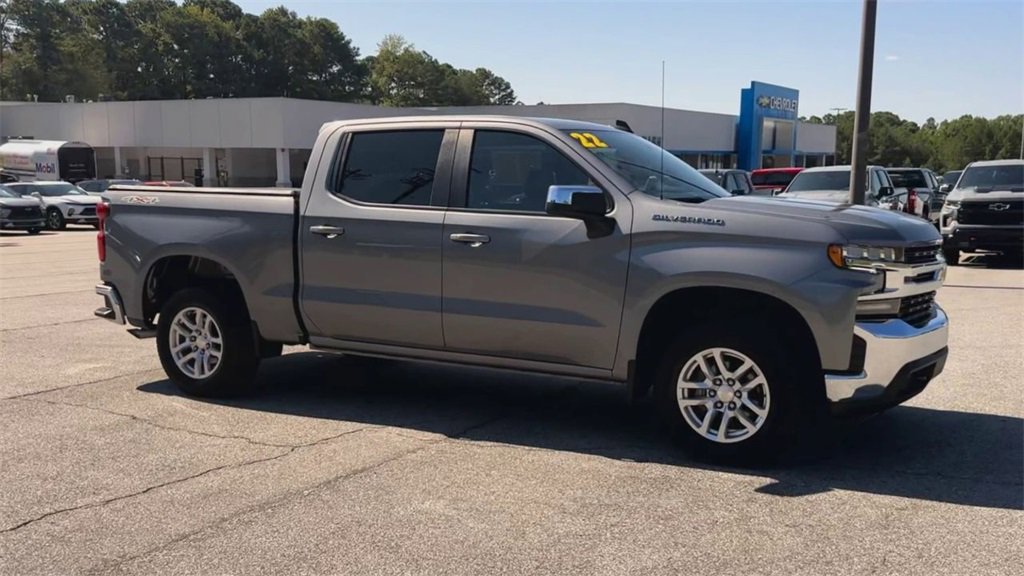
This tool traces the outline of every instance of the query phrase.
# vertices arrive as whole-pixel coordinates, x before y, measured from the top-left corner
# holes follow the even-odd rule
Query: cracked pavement
[[[481,574],[502,573],[675,574],[1024,574],[1024,392],[1024,272],[984,257],[951,271],[939,299],[952,317],[951,355],[944,374],[909,404],[869,421],[846,424],[829,436],[819,456],[761,470],[724,469],[694,462],[665,442],[649,402],[629,407],[617,386],[525,375],[338,357],[295,349],[264,365],[250,397],[218,402],[185,398],[163,379],[152,340],[137,341],[120,328],[91,316],[100,299],[91,291],[98,278],[91,228],[34,237],[0,234],[0,574]]]

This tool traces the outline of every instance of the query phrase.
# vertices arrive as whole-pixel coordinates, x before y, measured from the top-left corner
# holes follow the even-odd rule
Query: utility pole
[[[1020,153],[1020,159],[1024,161],[1024,115],[1022,115],[1022,125]]]
[[[877,0],[864,0],[857,100],[855,115],[855,126],[852,145],[852,157],[850,195],[850,203],[860,205],[865,203],[867,157],[869,142],[870,107],[872,86]]]

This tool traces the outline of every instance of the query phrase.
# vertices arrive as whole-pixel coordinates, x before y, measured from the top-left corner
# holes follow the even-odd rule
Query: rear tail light
[[[110,205],[106,202],[102,202],[97,205],[96,210],[98,221],[97,244],[97,249],[98,257],[100,262],[105,262],[106,255],[105,232],[105,222],[110,213]]]
[[[915,190],[911,189],[908,192],[907,209],[908,213],[915,214],[916,212],[916,206],[918,199],[918,197]]]

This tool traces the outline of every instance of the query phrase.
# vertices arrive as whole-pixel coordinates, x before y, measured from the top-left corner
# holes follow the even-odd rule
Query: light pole
[[[865,203],[866,172],[869,141],[870,110],[873,68],[876,12],[877,14],[877,0],[864,0],[857,101],[855,113],[855,126],[852,144],[850,202],[856,205]]]
[[[1020,159],[1024,161],[1024,114],[1022,114],[1022,123],[1020,154]]]

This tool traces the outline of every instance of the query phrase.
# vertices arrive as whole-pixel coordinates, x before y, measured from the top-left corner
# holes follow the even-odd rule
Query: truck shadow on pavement
[[[462,440],[589,454],[618,460],[680,466],[744,474],[769,479],[757,492],[778,497],[803,497],[834,489],[990,508],[1024,509],[1024,419],[1007,416],[956,412],[917,407],[899,407],[871,419],[843,424],[825,435],[810,457],[792,459],[774,467],[750,470],[720,467],[696,462],[670,443],[656,420],[651,402],[628,406],[622,386],[494,371],[335,356],[315,353],[298,353],[263,362],[256,389],[247,397],[229,400],[197,400],[242,409],[438,433]],[[181,395],[168,380],[140,385],[140,392]]]

